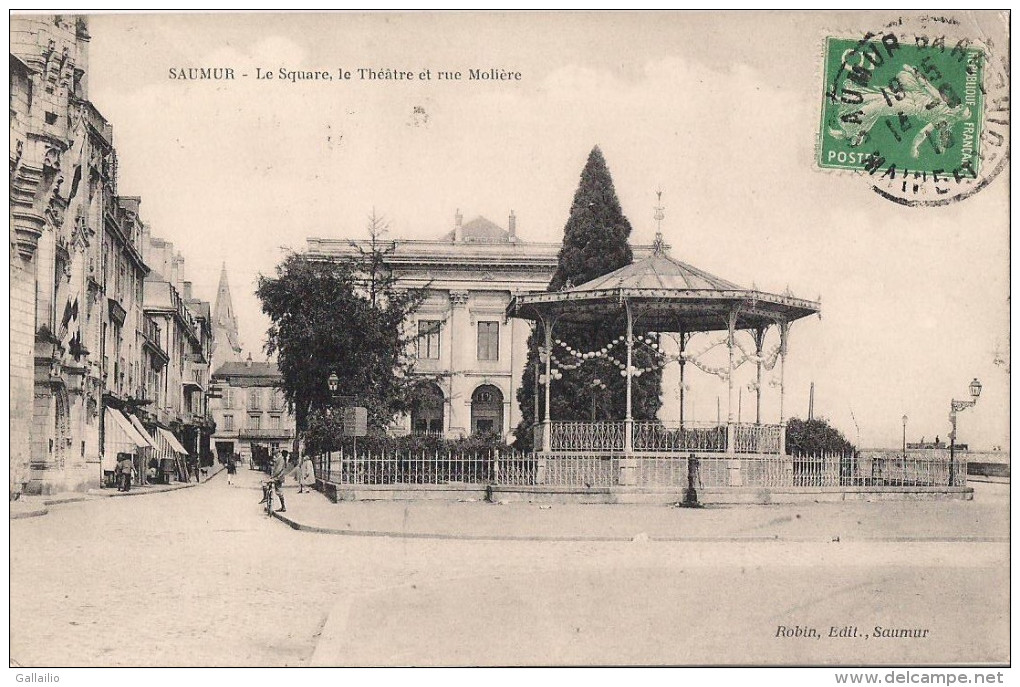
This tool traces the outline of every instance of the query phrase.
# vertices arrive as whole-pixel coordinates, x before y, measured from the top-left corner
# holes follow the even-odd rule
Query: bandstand
[[[651,256],[588,282],[556,292],[517,294],[507,307],[507,316],[535,321],[545,337],[539,356],[543,367],[544,417],[534,430],[539,483],[556,483],[556,474],[585,460],[600,485],[641,486],[680,484],[686,480],[690,457],[707,458],[719,473],[713,481],[732,486],[790,482],[793,478],[793,463],[785,457],[784,370],[791,325],[797,320],[820,312],[819,302],[739,286],[670,257],[659,233]],[[557,325],[607,323],[625,321],[625,331],[609,345],[624,346],[626,363],[618,362],[626,381],[626,416],[620,420],[601,422],[563,422],[550,417],[551,384],[563,373],[554,368],[554,345],[570,348],[555,339]],[[680,352],[674,358],[680,369],[680,422],[635,421],[632,411],[633,378],[643,372],[634,365],[635,343],[662,351],[661,335],[674,336]],[[727,383],[726,419],[715,423],[686,423],[683,416],[684,367],[698,360],[685,348],[691,334],[721,331],[728,354],[728,365],[712,371]],[[734,375],[738,366],[749,361],[756,365],[756,401],[754,422],[737,422]],[[779,419],[774,425],[762,421],[763,369],[778,367]],[[567,350],[577,364],[611,353],[606,347],[591,351]],[[779,331],[779,344],[770,354],[762,350],[766,335],[774,326]],[[755,345],[751,354],[736,337],[740,331],[748,332]]]

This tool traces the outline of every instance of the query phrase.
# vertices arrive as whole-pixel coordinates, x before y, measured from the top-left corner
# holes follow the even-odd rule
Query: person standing
[[[306,454],[303,458],[301,462],[299,474],[299,493],[305,493],[305,487],[308,487],[308,491],[312,491],[316,481],[315,476],[313,463],[311,457]]]

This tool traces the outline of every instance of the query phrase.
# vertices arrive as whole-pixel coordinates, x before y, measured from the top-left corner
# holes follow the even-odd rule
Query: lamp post
[[[905,413],[902,417],[903,435],[902,448],[904,459],[906,456],[906,430],[908,419],[908,417]]]
[[[951,423],[950,445],[949,486],[952,486],[955,480],[955,446],[957,430],[957,414],[962,411],[975,405],[982,389],[981,383],[975,377],[969,386],[969,390],[972,400],[966,401],[962,401],[954,399],[951,400],[951,410],[949,418]]]

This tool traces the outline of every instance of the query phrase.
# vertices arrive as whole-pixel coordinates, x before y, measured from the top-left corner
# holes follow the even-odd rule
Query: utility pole
[[[814,419],[814,393],[815,387],[814,382],[811,382],[810,387],[809,401],[808,416],[808,420],[811,421]]]

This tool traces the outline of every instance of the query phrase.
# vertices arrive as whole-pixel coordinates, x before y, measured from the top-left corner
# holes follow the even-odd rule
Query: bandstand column
[[[633,424],[632,405],[633,347],[633,316],[629,300],[625,300],[625,305],[627,320],[626,345],[626,408],[624,446],[625,453],[630,454],[633,450]]]
[[[633,398],[632,386],[633,378],[633,313],[629,300],[624,301],[627,318],[626,347],[626,412],[624,432],[624,454],[619,460],[619,485],[624,486],[632,486],[637,483],[638,461],[633,455],[633,412],[632,408]]]
[[[552,320],[542,319],[544,335],[544,343],[545,381],[544,396],[545,404],[544,411],[542,448],[543,452],[549,452],[551,449],[551,413],[550,409],[551,391],[551,374],[552,330],[553,324]]]
[[[790,326],[789,322],[779,322],[780,329],[779,370],[779,382],[780,390],[779,413],[780,437],[779,454],[785,454],[786,424],[784,412],[785,390],[785,358],[787,353],[788,341]]]
[[[729,360],[727,377],[728,385],[727,443],[727,452],[732,454],[735,450],[735,439],[736,431],[734,415],[734,399],[735,387],[734,382],[735,360],[735,331],[738,311],[735,307],[728,315],[728,336],[727,343]]]
[[[761,425],[761,402],[762,398],[763,366],[762,355],[765,336],[768,327],[761,327],[755,331],[755,338],[757,362],[756,393],[756,424]]]
[[[685,394],[685,361],[684,356],[686,345],[686,337],[682,325],[679,329],[679,410],[679,421],[680,429],[683,430],[684,426]]]

